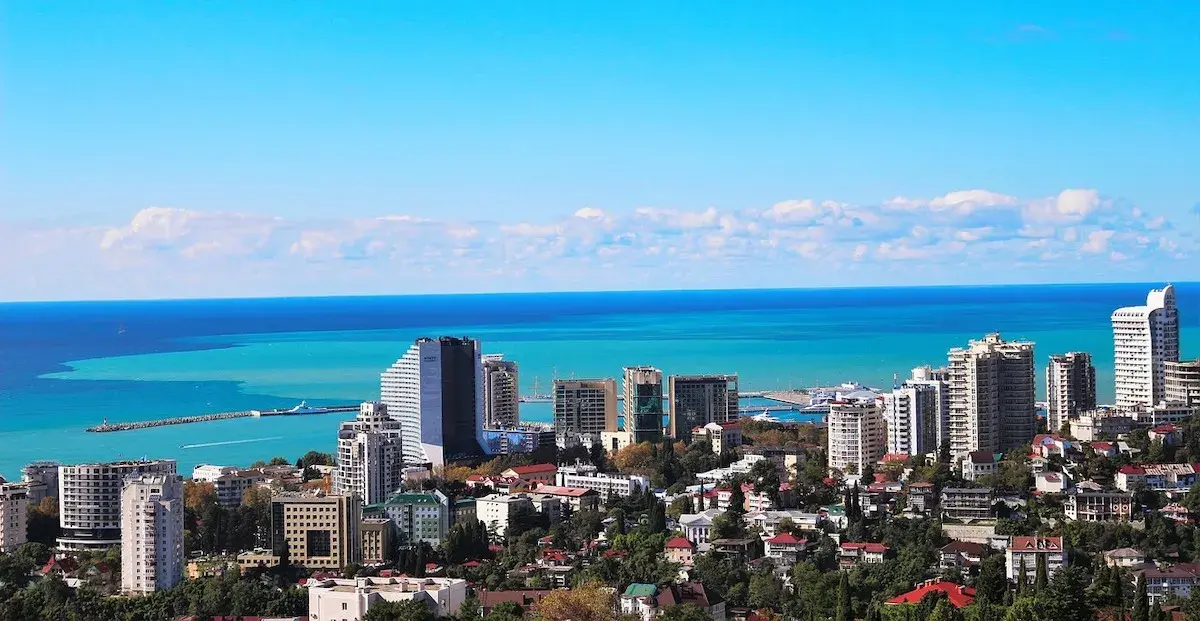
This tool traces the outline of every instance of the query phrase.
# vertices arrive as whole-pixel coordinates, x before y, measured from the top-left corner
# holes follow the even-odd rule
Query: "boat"
[[[329,408],[307,406],[306,402],[302,401],[299,405],[289,409],[276,409],[263,411],[257,410],[252,410],[250,415],[255,416],[297,415],[312,414],[321,414],[330,412]]]
[[[763,411],[763,412],[757,415],[751,417],[752,420],[762,422],[770,422],[775,423],[780,422],[780,419],[771,415],[767,411]]]

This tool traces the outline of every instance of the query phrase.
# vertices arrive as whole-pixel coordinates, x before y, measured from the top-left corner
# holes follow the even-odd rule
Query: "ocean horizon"
[[[1163,283],[1076,284],[458,294],[0,303],[0,444],[0,475],[14,480],[26,462],[49,458],[67,463],[148,457],[178,458],[182,474],[198,463],[241,465],[278,455],[293,460],[308,450],[332,451],[340,415],[218,421],[103,434],[82,431],[94,424],[251,409],[354,402],[378,398],[378,377],[418,336],[463,335],[481,339],[485,353],[499,353],[519,362],[521,393],[548,392],[553,377],[620,377],[621,366],[649,364],[665,373],[739,373],[742,390],[797,388],[853,381],[884,388],[919,365],[944,366],[948,349],[997,331],[1006,339],[1034,340],[1040,375],[1050,354],[1084,350],[1094,355],[1100,401],[1113,399],[1110,315],[1116,307],[1143,304],[1148,290]],[[1175,283],[1180,311],[1183,357],[1200,356],[1200,283]],[[522,404],[522,420],[548,422],[549,404]],[[1039,400],[1045,390],[1039,375]]]

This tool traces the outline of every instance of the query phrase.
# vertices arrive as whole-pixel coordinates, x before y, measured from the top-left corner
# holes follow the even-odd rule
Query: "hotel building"
[[[693,429],[713,422],[722,423],[738,420],[739,416],[739,402],[738,375],[672,375],[669,379],[669,427],[670,435],[677,440],[690,441]]]
[[[1131,407],[1139,404],[1150,406],[1165,400],[1165,362],[1179,360],[1179,322],[1173,285],[1149,291],[1145,305],[1119,308],[1111,316],[1113,333],[1116,406]]]
[[[385,500],[388,496],[403,485],[403,444],[400,423],[389,418],[387,406],[379,402],[366,402],[361,404],[359,413],[354,421],[343,422],[338,432],[338,442],[337,463],[332,476],[331,490],[334,495],[344,495],[355,494],[364,504],[371,504]]]
[[[835,401],[830,403],[830,411],[827,418],[828,442],[828,468],[847,473],[862,473],[868,464],[873,464],[883,457],[887,448],[887,432],[884,419],[875,400],[863,400],[855,401]]]
[[[171,588],[183,580],[184,556],[184,488],[181,476],[167,473],[135,475],[127,480],[121,493],[121,571],[122,591],[127,594],[148,594],[157,590]]]
[[[1200,406],[1200,359],[1190,361],[1164,361],[1164,384],[1165,400],[1170,403],[1174,403],[1189,406]]]
[[[289,495],[272,498],[271,531],[272,554],[282,557],[286,553],[290,563],[312,569],[339,569],[350,563],[360,563],[361,534],[359,530],[361,522],[361,504],[357,496],[309,496]]]
[[[153,474],[176,475],[176,460],[144,460],[59,466],[60,536],[57,540],[58,547],[65,550],[91,550],[104,549],[121,544],[121,498],[126,479],[140,475]]]
[[[1034,344],[1030,342],[1006,342],[995,332],[980,340],[971,340],[966,348],[954,348],[949,351],[949,431],[951,452],[958,457],[974,451],[1002,452],[1028,445],[1032,441],[1036,428],[1036,406],[1034,368]]]
[[[1096,375],[1090,354],[1082,352],[1071,352],[1066,354],[1051,356],[1046,372],[1047,417],[1048,431],[1057,434],[1070,419],[1078,417],[1081,413],[1096,409]]]
[[[919,367],[912,370],[912,378],[893,388],[892,392],[883,394],[882,408],[887,426],[887,453],[919,455],[937,451],[945,432],[948,408],[948,394],[945,370],[934,370],[929,367]]]
[[[607,431],[617,431],[617,404],[616,381],[610,377],[603,379],[574,379],[554,381],[553,403],[554,425],[556,433],[561,437],[565,435],[585,435],[598,437],[600,433]]]
[[[493,354],[482,356],[483,376],[483,393],[484,425],[489,429],[499,427],[511,428],[519,424],[519,377],[517,362],[504,360],[502,355]]]

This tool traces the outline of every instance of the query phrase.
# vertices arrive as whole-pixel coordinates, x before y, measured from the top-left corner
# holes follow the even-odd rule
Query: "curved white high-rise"
[[[1145,305],[1119,308],[1111,316],[1113,331],[1116,406],[1156,405],[1165,399],[1164,362],[1179,360],[1179,322],[1173,285],[1168,285],[1163,288],[1149,291]]]

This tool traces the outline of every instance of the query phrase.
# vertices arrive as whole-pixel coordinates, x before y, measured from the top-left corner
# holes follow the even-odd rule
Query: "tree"
[[[607,452],[604,448],[602,443],[597,441],[591,443],[588,451],[589,459],[594,466],[602,472],[608,470],[608,459]]]
[[[189,510],[197,514],[201,513],[209,507],[217,504],[217,496],[215,487],[212,483],[197,481],[190,479],[184,483],[185,491],[185,509]]]
[[[1036,564],[1034,588],[1036,593],[1041,593],[1046,589],[1049,583],[1047,569],[1046,559],[1044,554],[1038,554],[1036,558]]]
[[[1147,592],[1147,588],[1144,574],[1139,574],[1137,578],[1131,618],[1131,621],[1149,621],[1149,604]]]
[[[837,593],[837,600],[834,621],[852,621],[853,617],[852,605],[847,572],[841,572]]]
[[[379,601],[371,605],[361,621],[436,621],[436,617],[423,600],[410,600],[399,602]]]
[[[57,499],[53,497],[47,497],[42,499],[38,505],[29,508],[27,518],[27,540],[37,542],[50,546],[54,546],[60,533],[59,510]]]
[[[458,618],[464,621],[477,619],[480,617],[481,603],[477,596],[473,592],[465,598],[460,606],[458,613]]]
[[[486,621],[521,621],[524,617],[524,611],[523,607],[515,602],[507,601],[501,602],[494,606],[489,614],[485,617]],[[469,618],[476,618],[463,616],[460,612],[460,617],[461,621],[465,621]]]
[[[740,481],[735,480],[732,485],[730,503],[727,512],[735,515],[739,520],[741,515],[745,514],[745,495]]]
[[[610,621],[613,614],[613,598],[604,588],[603,583],[593,582],[567,590],[555,590],[545,596],[539,603],[538,612],[541,621]]]
[[[1008,610],[1004,617],[1004,621],[1048,621],[1041,606],[1032,598],[1028,597],[1023,597],[1015,600]]]
[[[1016,590],[1018,596],[1026,594],[1028,583],[1026,566],[1024,558],[1022,558],[1020,564],[1019,572],[1017,582]]]
[[[664,609],[662,613],[658,618],[661,621],[713,621],[713,617],[705,610],[697,605],[688,603],[687,604],[672,606]]]
[[[932,614],[928,617],[928,621],[964,621],[963,615],[948,599],[944,598],[939,600],[933,610]]]
[[[982,560],[978,577],[976,581],[976,590],[977,598],[993,604],[999,604],[1003,602],[1008,586],[1004,556],[999,554],[992,554]]]
[[[750,579],[748,591],[748,603],[753,608],[772,608],[778,605],[782,598],[783,592],[783,583],[770,570],[753,574]]]

